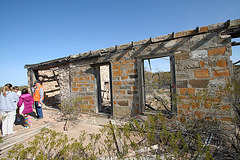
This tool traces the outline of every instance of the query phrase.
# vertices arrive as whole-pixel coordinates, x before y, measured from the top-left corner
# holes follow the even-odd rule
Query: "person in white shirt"
[[[20,113],[21,115],[24,109],[24,104],[21,104],[23,105],[19,108],[18,106],[16,112],[17,116],[16,114],[17,122],[19,122],[21,121],[20,117]],[[14,86],[13,89],[13,90],[18,96],[19,98],[21,95],[21,91],[20,91],[18,86]]]
[[[19,101],[19,98],[15,92],[12,92],[12,84],[7,83],[3,88],[3,90],[0,96],[0,111],[2,119],[2,135],[4,136],[15,133],[13,131],[13,125],[15,121],[16,110],[18,101]]]

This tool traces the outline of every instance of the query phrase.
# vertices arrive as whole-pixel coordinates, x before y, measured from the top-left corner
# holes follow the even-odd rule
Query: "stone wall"
[[[68,65],[61,65],[58,67],[59,73],[59,77],[60,91],[61,99],[59,100],[69,99],[71,94],[71,91],[70,86],[71,88],[70,81],[71,83],[70,78],[70,70]],[[56,102],[58,103],[62,102],[60,101]],[[52,89],[54,89],[53,87]]]
[[[113,110],[114,116],[119,117],[126,117],[124,116],[130,117],[134,105],[136,109],[138,114],[138,103],[137,84],[136,80],[137,76],[136,77],[137,72],[135,64],[136,60],[127,60],[124,58],[112,63],[112,68],[113,78],[112,76],[113,101],[114,105]],[[72,94],[78,94],[83,98],[84,102],[84,107],[95,110],[96,112],[97,108],[96,105],[98,105],[97,94],[96,90],[97,86],[95,79],[94,69],[88,64],[94,61],[95,64],[102,61],[101,58],[89,61],[87,61],[81,65],[77,63],[71,64],[70,70],[71,74],[71,90]],[[117,59],[120,54],[116,54],[111,57],[111,60]],[[104,77],[106,76],[101,76]]]
[[[136,60],[131,60],[130,57],[128,59],[128,53],[126,52],[124,57],[120,59],[114,63],[112,68],[113,70],[113,91],[114,115],[117,117],[125,117],[134,116],[138,114],[139,112],[139,101],[138,82],[137,65]],[[117,60],[118,55],[117,55],[113,57]]]
[[[230,110],[230,106],[231,102],[227,99],[222,98],[220,99],[217,98],[220,92],[220,87],[224,87],[231,80],[232,62],[230,61],[231,51],[231,36],[225,36],[217,35],[217,33],[209,33],[201,35],[195,36],[196,41],[194,45],[194,50],[184,49],[180,51],[175,53],[176,66],[176,70],[177,86],[178,94],[180,98],[186,101],[190,98],[196,95],[199,92],[204,90],[202,89],[207,89],[206,93],[216,98],[213,100],[217,102],[222,102],[218,105],[211,105],[209,104],[213,102],[209,101],[208,103],[209,105],[203,106],[199,104],[195,105],[187,103],[183,108],[180,104],[178,107],[178,114],[182,113],[187,114],[194,113],[197,117],[202,118],[206,113],[213,112],[211,113],[218,112],[218,118],[225,121],[229,121],[231,116],[228,112],[224,112],[224,110]],[[213,118],[213,116],[210,117]]]
[[[87,62],[80,63],[82,64],[76,63],[70,64],[70,73],[71,91],[71,95],[76,95],[82,97],[83,103],[83,104],[81,107],[95,110],[94,105],[96,105],[95,96],[94,83],[94,79],[93,70],[89,65]]]
[[[240,20],[236,20],[229,23],[220,23],[198,28],[194,30],[189,30],[157,37],[99,50],[71,56],[62,59],[29,66],[30,70],[35,67],[39,70],[39,74],[44,77],[45,72],[40,72],[42,66],[50,65],[58,68],[58,81],[59,86],[55,87],[56,83],[50,85],[46,77],[45,82],[46,89],[52,87],[52,90],[59,88],[61,99],[69,97],[73,95],[80,95],[83,99],[83,107],[90,109],[98,113],[98,85],[98,67],[106,63],[110,66],[111,79],[108,81],[112,82],[112,87],[113,117],[129,117],[137,115],[144,110],[145,106],[144,102],[143,63],[143,59],[166,57],[171,56],[174,63],[175,71],[171,70],[176,74],[176,91],[182,100],[187,102],[191,96],[195,96],[198,92],[204,89],[208,89],[208,93],[216,97],[216,102],[218,102],[219,87],[225,86],[231,78],[232,72],[232,62],[230,61],[231,51],[231,35],[225,34],[231,27],[240,28]],[[177,105],[178,114],[191,112],[199,116],[203,113],[212,110],[215,112],[214,108],[186,106]],[[221,103],[219,104],[218,117],[225,121],[229,121],[231,117],[231,113],[227,115],[225,111],[230,109],[230,102],[227,98],[221,100]],[[47,77],[53,77],[48,75]]]

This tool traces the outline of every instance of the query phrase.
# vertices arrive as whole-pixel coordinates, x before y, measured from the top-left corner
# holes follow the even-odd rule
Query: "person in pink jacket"
[[[32,98],[31,94],[29,94],[27,89],[26,88],[22,89],[22,94],[19,98],[19,101],[17,105],[20,108],[24,102],[24,108],[22,112],[23,115],[25,120],[25,126],[23,127],[27,128],[31,126],[32,125],[31,123],[31,119],[29,113],[33,112],[33,107],[32,107],[34,102],[33,97]]]

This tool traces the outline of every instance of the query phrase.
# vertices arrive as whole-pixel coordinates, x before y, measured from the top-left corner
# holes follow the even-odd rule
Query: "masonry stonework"
[[[231,39],[233,35],[239,34],[240,28],[240,19],[225,23],[220,23],[202,27],[199,27],[194,30],[189,30],[148,39],[108,48],[70,56],[37,64],[24,66],[28,68],[29,76],[31,72],[38,73],[37,77],[43,77],[43,85],[44,85],[49,97],[54,97],[54,94],[60,97],[55,99],[55,103],[59,103],[63,98],[69,98],[75,94],[83,98],[83,107],[90,109],[94,112],[98,113],[99,103],[100,100],[98,88],[100,84],[98,83],[99,77],[105,77],[97,74],[100,66],[106,64],[110,65],[108,69],[110,73],[109,77],[112,102],[112,116],[117,117],[130,117],[135,116],[144,111],[145,106],[144,99],[144,89],[143,60],[152,58],[173,57],[171,62],[174,62],[175,69],[170,72],[174,72],[176,84],[171,86],[176,88],[177,93],[182,100],[187,102],[191,96],[195,96],[199,92],[207,89],[210,94],[216,97],[215,102],[220,101],[217,97],[220,87],[224,87],[231,79],[232,73],[232,64],[230,57],[232,53],[231,48]],[[177,113],[194,113],[200,119],[207,110],[215,110],[208,105],[201,107],[199,105],[186,103],[186,105],[182,106],[177,105]],[[231,111],[231,102],[227,99],[222,99],[219,105],[220,110],[217,115],[221,120],[226,121],[230,120],[232,115],[224,111]],[[33,78],[29,78],[29,84],[32,84]],[[52,67],[56,69],[53,75]]]

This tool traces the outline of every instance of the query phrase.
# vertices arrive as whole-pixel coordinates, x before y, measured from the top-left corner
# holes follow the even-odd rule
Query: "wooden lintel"
[[[236,46],[240,45],[240,42],[237,42],[235,41],[231,43],[231,46]]]

